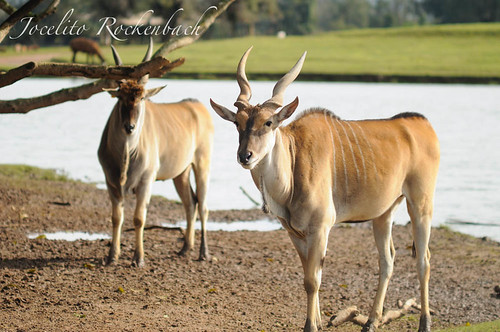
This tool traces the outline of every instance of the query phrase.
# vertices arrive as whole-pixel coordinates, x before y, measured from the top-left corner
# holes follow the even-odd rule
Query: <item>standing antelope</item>
[[[419,331],[430,331],[430,317],[428,301],[429,264],[430,254],[428,249],[434,193],[439,160],[439,144],[436,135],[428,121],[420,114],[406,113],[382,120],[344,121],[325,109],[313,109],[304,113],[287,126],[280,127],[283,121],[291,116],[298,105],[298,98],[278,111],[283,104],[283,96],[286,88],[298,75],[305,59],[306,52],[291,70],[277,82],[273,90],[272,98],[254,106],[250,104],[251,90],[245,72],[245,65],[251,47],[242,57],[238,66],[237,79],[241,91],[234,105],[238,108],[235,113],[211,100],[212,108],[224,119],[235,123],[239,134],[238,162],[245,168],[250,170],[254,182],[262,194],[265,209],[276,215],[288,233],[300,257],[304,272],[304,284],[307,295],[307,318],[304,331],[315,331],[321,327],[318,292],[329,232],[333,225],[340,222],[373,220],[374,237],[379,253],[380,275],[378,289],[369,319],[362,330],[374,331],[381,318],[384,300],[389,280],[392,274],[395,253],[391,233],[393,212],[405,196],[412,223],[417,259],[417,267],[420,284],[422,309]]]
[[[77,52],[82,52],[87,54],[87,62],[88,64],[90,55],[93,64],[94,60],[94,55],[97,55],[101,61],[101,64],[105,63],[105,59],[103,56],[99,46],[97,42],[91,39],[83,37],[79,37],[71,40],[70,43],[70,47],[73,53],[72,62],[75,62]]]
[[[134,215],[135,237],[135,251],[132,264],[139,267],[144,265],[143,232],[153,181],[160,180],[173,179],[177,191],[182,201],[186,213],[187,227],[183,246],[179,254],[184,254],[194,246],[194,226],[198,210],[201,221],[202,230],[199,260],[209,259],[206,236],[206,222],[208,215],[206,201],[213,136],[213,126],[211,117],[208,111],[200,102],[193,100],[185,100],[177,103],[161,104],[151,102],[147,99],[159,92],[164,87],[146,90],[145,85],[148,79],[147,75],[138,81],[120,81],[118,90],[108,91],[118,100],[103,131],[98,156],[106,178],[106,182],[112,206],[112,222],[113,226],[112,243],[106,263],[112,263],[119,258],[120,250],[120,236],[123,219],[123,206],[124,194],[129,191],[135,193],[137,202]],[[191,168],[195,172],[196,192],[191,188],[189,177]],[[151,42],[143,62],[151,58],[152,46]],[[113,47],[113,55],[117,64],[121,66],[121,60]]]

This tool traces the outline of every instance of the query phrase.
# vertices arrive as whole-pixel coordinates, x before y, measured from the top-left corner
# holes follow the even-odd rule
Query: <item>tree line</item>
[[[218,20],[216,24],[205,34],[205,38],[222,38],[252,35],[272,35],[281,30],[290,35],[298,35],[343,29],[433,24],[482,22],[495,22],[500,20],[500,0],[327,0],[236,0]],[[164,24],[168,21],[171,27],[181,24],[193,24],[208,7],[218,4],[219,0],[115,0],[111,1],[91,0],[63,0],[60,4],[57,12],[43,22],[48,25],[57,25],[68,10],[74,9],[73,19],[78,19],[80,23],[94,29],[99,29],[100,18],[109,16],[130,24],[131,18],[140,19],[140,14],[150,9],[155,12],[147,18],[146,24]],[[3,43],[21,42],[27,44],[33,43],[42,44],[66,44],[71,36],[51,36],[33,35],[14,41],[6,39]],[[133,36],[128,42],[143,42],[148,38]],[[22,4],[24,0],[11,0],[12,5]],[[19,24],[13,29],[13,34],[23,27]],[[163,36],[162,41],[169,37]]]
[[[233,29],[233,33],[241,35],[250,34],[269,34],[281,30],[289,34],[305,34],[326,31],[356,28],[374,28],[413,25],[459,23],[484,22],[493,22],[500,21],[500,0],[357,0],[246,0],[237,2],[228,10],[227,18],[231,19],[231,12],[234,16],[234,24],[239,29]]]

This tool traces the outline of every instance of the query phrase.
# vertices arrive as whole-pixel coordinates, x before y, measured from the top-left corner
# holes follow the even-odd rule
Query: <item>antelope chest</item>
[[[271,196],[266,187],[263,181],[261,184],[261,193],[263,198],[263,202],[266,210],[280,219],[289,219],[289,214],[288,209],[284,206],[280,204]]]
[[[277,217],[277,218],[281,223],[284,228],[290,233],[300,238],[304,238],[304,233],[297,229],[292,226],[291,221],[290,215],[289,211],[287,207],[277,202],[268,191],[263,181],[262,180],[261,187],[261,193],[263,198],[264,208],[265,212],[268,212]]]
[[[127,181],[125,187],[126,192],[130,192],[135,193],[137,187],[144,184],[150,184],[155,181],[156,173],[158,168],[156,159],[152,157],[147,158],[142,153],[138,151],[131,152],[127,173]]]

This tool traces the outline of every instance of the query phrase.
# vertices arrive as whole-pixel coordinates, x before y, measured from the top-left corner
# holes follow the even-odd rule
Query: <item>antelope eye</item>
[[[271,127],[272,123],[272,121],[267,121],[265,124],[266,126]]]

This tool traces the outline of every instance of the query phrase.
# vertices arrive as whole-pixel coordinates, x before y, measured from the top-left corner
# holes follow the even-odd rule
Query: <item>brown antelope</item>
[[[305,59],[306,52],[291,70],[278,81],[273,90],[272,98],[255,106],[250,104],[251,90],[245,72],[245,64],[251,47],[242,57],[238,66],[237,79],[241,91],[234,105],[238,108],[235,113],[211,100],[212,108],[224,119],[235,123],[239,134],[238,162],[245,168],[250,170],[254,182],[262,194],[265,209],[276,215],[288,233],[300,257],[304,272],[304,284],[307,295],[307,318],[304,331],[315,331],[321,327],[318,292],[329,232],[335,223],[372,220],[376,245],[378,249],[380,273],[378,289],[369,319],[363,330],[373,332],[381,318],[384,300],[389,280],[392,274],[395,251],[393,246],[391,233],[393,212],[405,197],[411,218],[417,258],[418,277],[420,282],[422,311],[419,331],[429,331],[431,322],[428,301],[429,264],[430,254],[428,248],[433,207],[433,199],[439,160],[439,145],[437,137],[430,124],[422,115],[414,113],[399,114],[390,119],[355,121],[344,121],[325,109],[313,109],[304,113],[287,126],[280,126],[296,109],[299,103],[298,98],[277,111],[283,104],[284,89],[298,76]]]
[[[82,52],[87,54],[87,62],[88,64],[90,55],[93,64],[95,54],[101,60],[101,64],[105,63],[105,59],[103,56],[99,46],[97,42],[91,39],[83,37],[78,37],[70,40],[70,47],[73,53],[72,62],[75,62],[77,52]]]
[[[159,92],[164,87],[146,90],[145,85],[148,79],[147,75],[138,81],[120,81],[117,90],[109,91],[113,97],[117,97],[118,101],[112,111],[102,135],[98,156],[106,178],[106,182],[112,206],[112,222],[113,226],[112,243],[106,263],[112,263],[119,258],[120,250],[120,236],[123,219],[123,202],[125,192],[132,191],[136,196],[136,206],[134,215],[135,237],[135,251],[132,264],[139,267],[144,265],[143,232],[153,181],[172,179],[186,211],[187,227],[183,246],[179,254],[184,254],[194,246],[194,226],[198,210],[201,220],[202,232],[199,259],[204,260],[209,258],[206,235],[206,222],[208,215],[206,201],[213,136],[213,126],[211,117],[208,111],[200,102],[193,100],[184,100],[178,103],[160,104],[151,102],[147,99]],[[189,177],[191,169],[195,172],[196,192],[191,188]],[[143,62],[151,58],[152,46],[151,42]],[[121,60],[113,47],[115,62],[120,66]]]

